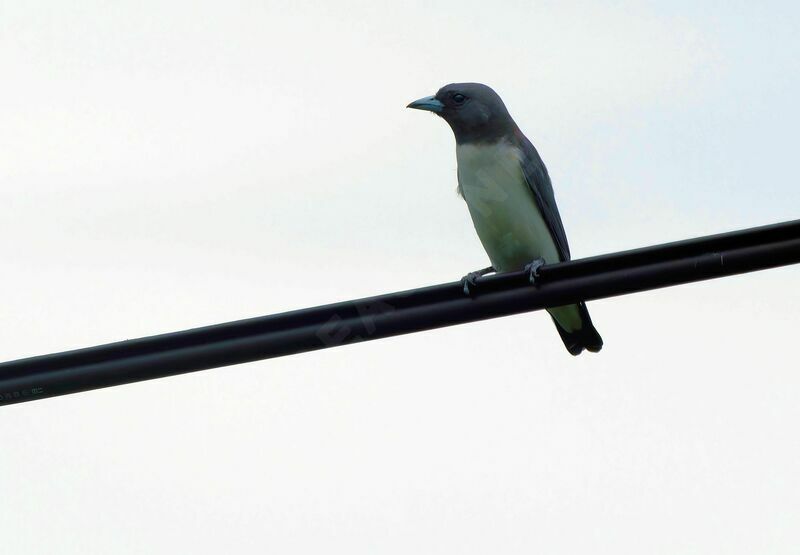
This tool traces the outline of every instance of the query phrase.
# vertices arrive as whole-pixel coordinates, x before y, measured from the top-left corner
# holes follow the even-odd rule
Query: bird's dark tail
[[[602,349],[603,341],[601,337],[593,325],[586,306],[584,302],[577,304],[582,322],[582,327],[575,331],[569,332],[562,328],[554,317],[553,320],[567,350],[574,356],[581,354],[584,349],[593,352],[598,352]]]

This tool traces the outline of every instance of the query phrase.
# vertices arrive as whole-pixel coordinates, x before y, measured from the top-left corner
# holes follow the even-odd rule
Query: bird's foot
[[[463,291],[466,296],[471,296],[475,287],[477,289],[477,279],[489,273],[495,272],[494,267],[488,267],[483,269],[471,272],[464,276],[461,280]]]
[[[537,279],[540,277],[539,271],[541,267],[545,265],[545,261],[543,257],[539,257],[528,264],[524,267],[524,271],[527,272],[529,282],[532,284],[536,284]]]

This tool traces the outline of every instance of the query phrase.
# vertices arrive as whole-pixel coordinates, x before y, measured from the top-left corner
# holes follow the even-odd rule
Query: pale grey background
[[[456,198],[454,143],[449,129],[433,116],[403,109],[406,103],[452,81],[479,80],[495,86],[550,168],[573,253],[578,257],[799,217],[797,130],[800,123],[800,10],[794,2],[526,2],[306,3],[162,1],[77,2],[0,1],[0,307],[0,361],[452,280],[487,263],[462,201]],[[546,315],[532,314],[0,409],[0,541],[3,553],[631,553],[796,553],[800,539],[798,323],[798,267],[591,303],[592,315],[607,344],[601,355],[568,356]]]

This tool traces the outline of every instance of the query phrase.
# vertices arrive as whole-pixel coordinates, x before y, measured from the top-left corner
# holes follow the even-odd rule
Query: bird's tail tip
[[[603,340],[599,333],[594,326],[592,322],[584,302],[578,304],[583,326],[578,330],[569,332],[562,328],[554,318],[553,319],[557,329],[567,350],[571,355],[576,356],[580,355],[584,350],[594,353],[599,352],[603,346]]]

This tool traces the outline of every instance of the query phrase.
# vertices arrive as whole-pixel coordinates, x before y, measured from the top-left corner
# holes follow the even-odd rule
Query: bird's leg
[[[461,282],[463,286],[463,291],[466,296],[471,296],[472,292],[469,286],[476,287],[477,285],[477,278],[481,277],[489,273],[495,272],[495,268],[491,266],[486,268],[468,273],[468,274],[461,279]]]
[[[539,269],[546,264],[544,258],[540,257],[527,264],[524,268],[524,271],[527,272],[529,281],[531,284],[535,284],[537,279],[539,278]]]

